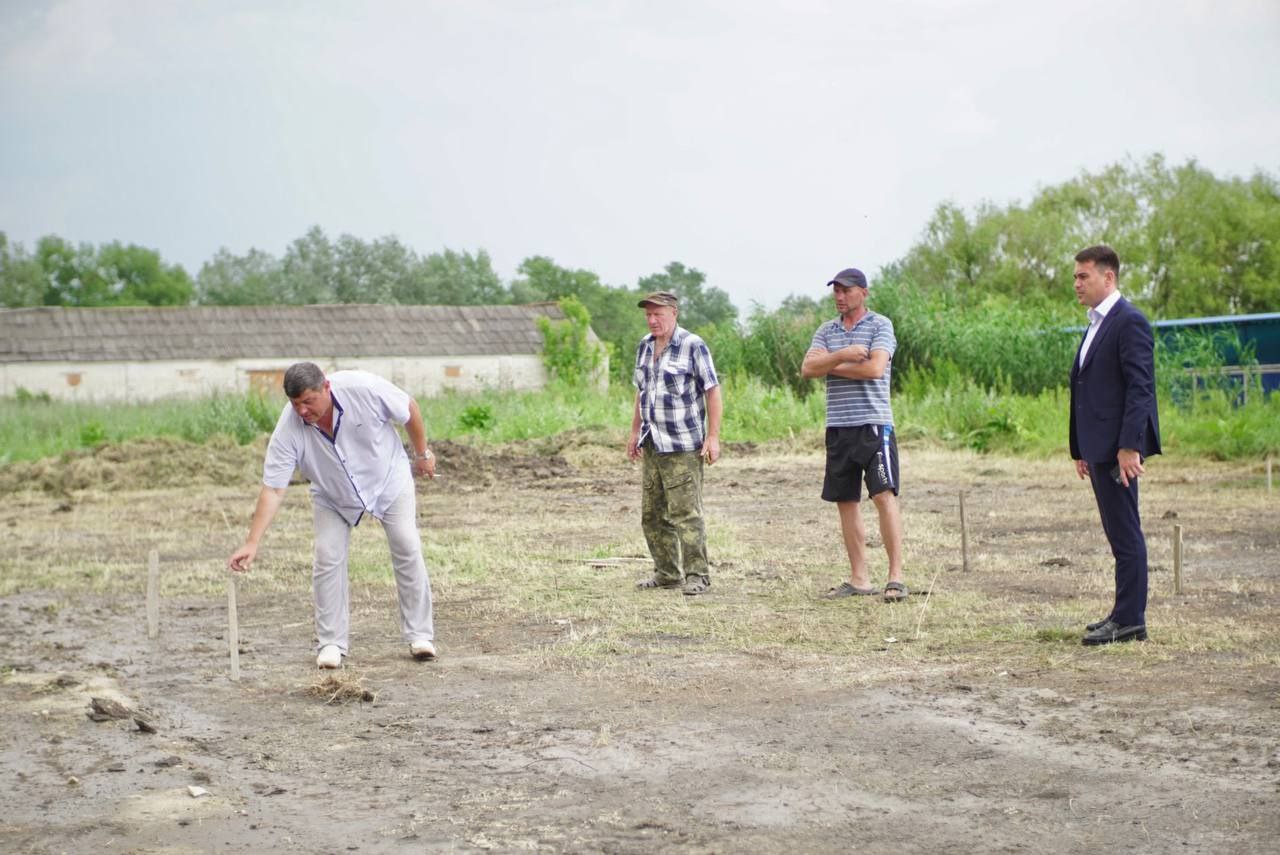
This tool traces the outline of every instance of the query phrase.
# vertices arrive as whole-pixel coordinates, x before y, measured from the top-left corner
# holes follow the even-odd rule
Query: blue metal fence
[[[1222,372],[1245,380],[1260,374],[1263,388],[1268,393],[1280,388],[1280,312],[1271,313],[1163,320],[1151,323],[1156,335],[1166,341],[1181,332],[1193,332],[1209,334],[1219,331],[1234,331],[1242,348],[1251,352],[1257,364],[1239,365],[1240,354],[1232,351],[1226,354],[1228,364]]]

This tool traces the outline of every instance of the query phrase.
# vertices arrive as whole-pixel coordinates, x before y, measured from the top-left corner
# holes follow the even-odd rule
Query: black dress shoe
[[[1092,646],[1134,640],[1147,641],[1147,632],[1144,624],[1130,625],[1126,626],[1109,619],[1100,626],[1084,635],[1082,643],[1087,646]]]
[[[1086,627],[1087,632],[1091,632],[1100,628],[1111,620],[1110,616],[1087,624]]]

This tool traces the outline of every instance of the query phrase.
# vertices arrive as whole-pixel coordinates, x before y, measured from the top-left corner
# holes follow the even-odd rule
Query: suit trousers
[[[1116,461],[1089,462],[1092,486],[1105,532],[1115,560],[1115,598],[1111,619],[1124,626],[1145,624],[1145,611],[1148,594],[1148,566],[1146,542],[1140,523],[1137,479],[1131,479],[1127,488],[1116,481],[1112,474]]]
[[[349,645],[349,595],[348,557],[351,527],[341,515],[313,500],[313,517],[315,537],[313,572],[313,592],[317,646],[336,645],[346,655]],[[416,520],[416,497],[412,483],[392,504],[380,521],[387,538],[397,588],[402,638],[407,642],[434,639],[431,589]]]

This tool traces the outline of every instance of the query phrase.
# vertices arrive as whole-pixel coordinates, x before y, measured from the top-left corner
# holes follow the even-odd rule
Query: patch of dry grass
[[[323,672],[304,692],[308,696],[317,698],[327,705],[343,704],[355,702],[374,702],[377,694],[363,685],[363,677],[359,674],[345,669]]]
[[[1111,561],[1088,487],[1075,479],[1070,462],[995,457],[922,448],[903,452],[908,601],[889,605],[874,597],[828,602],[819,597],[848,574],[834,510],[818,498],[822,457],[799,447],[728,456],[707,473],[706,497],[713,582],[711,594],[692,599],[671,591],[636,592],[634,582],[650,573],[645,561],[602,562],[593,559],[647,557],[639,525],[638,469],[608,460],[594,444],[586,454],[559,449],[578,466],[569,477],[497,476],[498,487],[471,485],[464,476],[428,487],[419,495],[419,512],[441,627],[475,624],[509,627],[502,644],[554,667],[609,669],[666,657],[748,654],[802,663],[818,655],[853,664],[867,675],[914,669],[1088,669],[1119,656],[1132,668],[1147,668],[1204,653],[1258,668],[1280,665],[1280,635],[1273,618],[1280,599],[1275,558],[1280,538],[1273,521],[1278,502],[1256,486],[1248,467],[1155,460],[1143,485],[1143,507],[1151,553],[1151,642],[1086,651],[1078,643],[1083,624],[1100,616],[1111,598]],[[161,551],[162,596],[219,596],[225,589],[225,558],[242,540],[256,491],[252,484],[239,489],[210,486],[123,493],[86,492],[65,500],[34,493],[15,493],[1,512],[0,595],[29,589],[86,590],[140,603],[150,548]],[[311,542],[310,506],[303,487],[292,488],[241,591],[247,596],[308,591]],[[384,536],[375,520],[366,520],[351,535],[353,598],[388,612],[395,596]],[[1172,523],[1185,527],[1184,594],[1172,595]],[[872,579],[884,583],[884,560],[873,513],[868,506]],[[958,494],[965,490],[971,571],[961,571]]]

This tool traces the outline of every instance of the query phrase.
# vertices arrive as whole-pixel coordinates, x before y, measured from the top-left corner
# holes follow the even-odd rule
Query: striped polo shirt
[[[850,329],[846,331],[840,317],[820,325],[813,338],[810,348],[832,352],[849,345],[863,345],[870,351],[880,350],[889,352],[889,361],[880,379],[849,379],[828,375],[826,379],[826,422],[828,427],[849,427],[865,425],[893,425],[893,419],[890,401],[890,383],[892,359],[897,345],[892,322],[886,317],[869,311]]]
[[[677,326],[667,346],[655,364],[653,335],[649,334],[642,339],[637,349],[633,381],[639,393],[642,424],[639,441],[652,437],[655,450],[661,453],[697,451],[702,447],[705,434],[705,392],[719,384],[709,348],[699,336]]]

